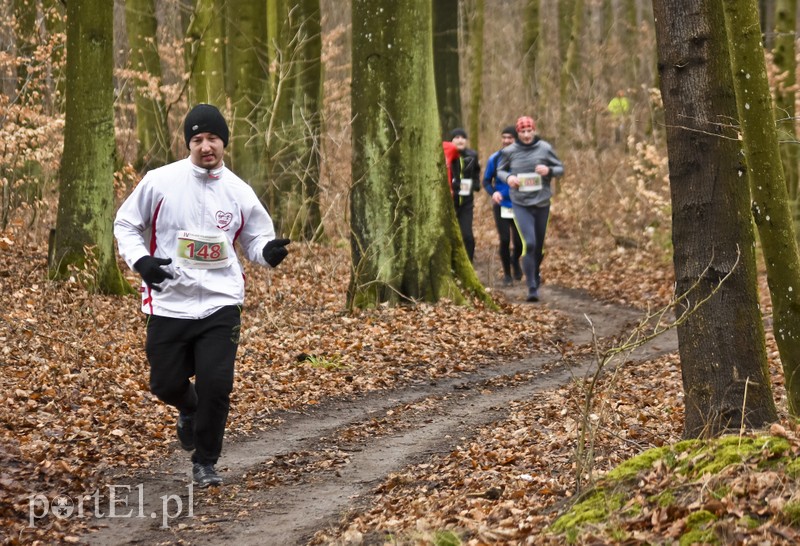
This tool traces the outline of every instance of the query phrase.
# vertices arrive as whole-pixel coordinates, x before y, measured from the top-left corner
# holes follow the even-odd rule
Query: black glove
[[[292,241],[289,239],[274,239],[266,244],[262,252],[262,254],[266,262],[272,267],[277,267],[288,254],[288,250],[284,247]]]
[[[156,291],[160,292],[162,289],[157,285],[166,279],[174,279],[173,275],[160,267],[172,263],[171,258],[158,258],[151,256],[144,256],[135,262],[134,268],[141,276],[147,286]]]

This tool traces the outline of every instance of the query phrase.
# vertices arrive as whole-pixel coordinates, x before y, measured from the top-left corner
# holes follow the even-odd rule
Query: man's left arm
[[[240,202],[243,218],[243,223],[238,239],[239,244],[247,259],[261,265],[268,265],[267,261],[263,254],[264,249],[268,243],[276,238],[273,222],[269,214],[253,192],[249,192]]]
[[[473,151],[472,157],[473,163],[472,190],[474,192],[480,191],[481,187],[481,169],[477,153]]]
[[[561,161],[556,155],[552,148],[550,150],[550,171],[551,175],[557,178],[561,178],[564,174],[564,165]]]
[[[559,177],[563,176],[564,172],[564,168],[563,164],[557,156],[551,147],[548,151],[548,165],[550,169],[550,176],[555,177]]]

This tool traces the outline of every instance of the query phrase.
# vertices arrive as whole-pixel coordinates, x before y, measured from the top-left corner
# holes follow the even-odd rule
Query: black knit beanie
[[[464,138],[467,138],[467,134],[465,130],[462,128],[456,128],[451,131],[451,139],[460,136]]]
[[[517,132],[515,127],[508,125],[510,126],[506,126],[501,132],[501,136],[503,134],[509,134],[513,136],[515,138],[517,138]]]
[[[215,106],[207,104],[197,104],[187,115],[184,122],[184,129],[186,145],[189,149],[189,143],[192,137],[200,133],[208,132],[217,135],[223,142],[224,147],[227,147],[229,136],[229,130],[226,122],[222,114]]]

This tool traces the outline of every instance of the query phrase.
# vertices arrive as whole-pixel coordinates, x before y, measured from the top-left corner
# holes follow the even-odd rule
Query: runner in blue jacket
[[[512,204],[509,194],[509,186],[496,177],[497,165],[501,156],[502,148],[490,156],[487,162],[483,179],[484,188],[491,198],[493,203],[493,214],[499,237],[499,253],[504,274],[503,285],[508,286],[512,284],[512,266],[513,268],[513,279],[522,280],[522,272],[520,263],[523,247],[519,233],[514,222]],[[515,142],[516,132],[514,126],[506,126],[501,133],[501,142],[503,148]],[[510,247],[513,240],[513,256]]]

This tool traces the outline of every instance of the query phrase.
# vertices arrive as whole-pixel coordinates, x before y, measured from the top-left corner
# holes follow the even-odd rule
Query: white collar
[[[198,166],[190,161],[192,168],[192,172],[195,177],[205,179],[205,178],[212,179],[216,180],[221,178],[225,167],[223,162],[218,168],[214,169],[206,169]]]

